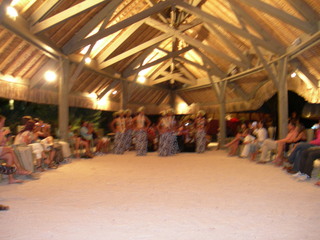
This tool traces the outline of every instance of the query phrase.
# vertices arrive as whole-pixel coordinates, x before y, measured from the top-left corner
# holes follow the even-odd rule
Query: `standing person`
[[[124,112],[125,118],[125,126],[126,124],[125,132],[125,137],[124,135],[125,141],[124,139],[125,145],[125,151],[128,151],[130,148],[132,144],[133,128],[133,122],[132,113],[130,109],[126,109]]]
[[[163,113],[164,114],[165,114],[161,119],[158,124],[158,128],[160,133],[159,152],[160,157],[161,156],[169,156],[175,154],[177,151],[178,147],[176,141],[176,147],[174,139],[176,139],[176,136],[174,135],[176,122],[175,123],[175,119],[173,115],[173,109],[169,109],[169,110]]]
[[[147,130],[149,127],[151,123],[149,119],[144,113],[144,107],[140,107],[137,112],[138,113],[136,117],[133,118],[133,122],[135,129],[136,138],[136,142],[135,147],[137,152],[136,155],[139,156],[143,156],[147,154],[148,141],[147,134]]]
[[[206,125],[205,112],[206,111],[200,110],[197,115],[197,118],[195,119],[196,137],[196,152],[198,153],[202,153],[205,151],[206,145],[206,128],[205,130]]]
[[[125,122],[124,113],[122,109],[114,114],[115,117],[111,124],[111,127],[114,133],[115,133],[114,146],[113,150],[115,154],[123,154],[125,150],[125,144],[124,140],[125,140],[124,135],[126,127],[125,124]]]

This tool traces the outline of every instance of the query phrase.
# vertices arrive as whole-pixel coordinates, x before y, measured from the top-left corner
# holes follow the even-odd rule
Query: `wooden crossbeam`
[[[313,33],[317,31],[317,26],[315,26],[292,15],[282,10],[271,5],[261,1],[262,0],[240,0],[246,4],[258,9],[258,10],[266,13],[284,22],[289,24],[294,27],[299,29],[307,33]]]
[[[255,42],[259,45],[268,50],[276,53],[280,51],[276,45],[270,44],[263,40],[251,34],[246,31],[231,24],[221,19],[211,15],[210,14],[205,12],[198,8],[191,6],[191,5],[181,1],[182,2],[178,1],[180,2],[177,2],[177,7],[185,11],[186,11],[207,23],[213,24],[214,25],[218,25],[226,30],[231,32],[235,34],[251,40]]]
[[[73,42],[64,47],[63,50],[68,54],[77,50],[81,48],[96,42],[101,39],[107,36],[125,28],[131,25],[152,15],[160,12],[167,8],[168,6],[172,5],[174,1],[172,0],[166,0],[168,1],[161,2],[153,7],[152,7],[141,12],[120,22],[109,27],[102,31],[91,36],[81,40],[77,42]]]
[[[31,31],[35,34],[42,32],[63,22],[66,21],[71,18],[91,9],[99,5],[100,4],[105,3],[105,0],[87,0],[83,2],[82,2],[63,11],[55,15],[36,24],[32,27],[31,26]]]

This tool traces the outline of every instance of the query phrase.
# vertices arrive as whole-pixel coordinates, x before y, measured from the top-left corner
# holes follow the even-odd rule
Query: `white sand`
[[[91,159],[76,160],[57,169],[44,172],[39,180],[29,181],[19,185],[8,185],[3,181],[0,186],[1,192],[0,202],[10,206],[10,211],[0,212],[0,240],[52,240],[85,240],[89,239],[100,240],[138,240],[142,239],[163,240],[218,240],[229,239],[257,240],[280,239],[293,240],[297,239],[312,240],[320,239],[320,188],[313,185],[316,179],[306,182],[298,182],[275,166],[254,164],[245,159],[227,157],[225,151],[209,151],[204,154],[186,153],[171,157],[158,157],[156,153],[150,153],[145,157],[136,157],[133,151],[120,156],[111,154]]]

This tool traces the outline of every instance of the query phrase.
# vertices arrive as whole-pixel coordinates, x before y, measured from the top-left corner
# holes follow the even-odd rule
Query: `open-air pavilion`
[[[226,112],[255,111],[266,101],[278,92],[278,121],[279,137],[286,136],[288,115],[288,90],[295,92],[311,104],[320,104],[320,0],[1,0],[0,5],[0,98],[47,104],[57,104],[59,108],[59,129],[62,139],[67,138],[69,106],[111,111],[129,108],[134,111],[145,105],[147,114],[157,114],[162,110],[171,107],[179,114],[192,114],[201,109],[215,116],[219,121],[222,143],[226,137]],[[1,183],[1,203],[10,205],[11,209],[0,215],[1,239],[182,239],[306,239],[315,240],[319,235],[319,189],[311,182],[299,183],[272,166],[252,164],[245,159],[227,158],[225,151],[209,151],[202,155],[192,153],[160,159],[154,152],[145,157],[135,157],[133,151],[120,156],[107,155],[88,160],[76,160],[55,170],[42,173],[39,181],[28,181],[21,185],[8,185]]]

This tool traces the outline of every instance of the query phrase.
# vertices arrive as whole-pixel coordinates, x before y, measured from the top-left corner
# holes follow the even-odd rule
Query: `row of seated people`
[[[229,155],[233,156],[236,155],[237,150],[241,144],[243,146],[239,157],[252,159],[250,160],[255,162],[259,152],[260,156],[257,163],[264,164],[271,161],[277,166],[282,166],[284,170],[295,177],[298,177],[300,181],[310,180],[313,169],[315,160],[320,159],[320,129],[318,126],[315,130],[315,138],[307,143],[307,134],[303,125],[295,123],[293,120],[288,123],[288,133],[286,137],[282,139],[276,140],[269,138],[267,131],[262,121],[261,121],[256,124],[252,124],[248,127],[244,124],[242,125],[240,130],[232,141],[224,146],[230,148]],[[270,157],[270,152],[276,152],[273,162]],[[320,181],[315,184],[320,185]]]
[[[51,126],[36,118],[32,119],[31,117],[27,116],[23,118],[23,122],[16,136],[12,135],[9,129],[4,127],[6,118],[4,116],[0,116],[0,159],[4,161],[7,167],[12,167],[16,168],[15,175],[26,175],[32,178],[36,175],[32,174],[36,171],[41,172],[45,170],[45,168],[57,168],[57,164],[62,161],[62,150],[60,144],[54,144],[53,138],[51,135]],[[9,183],[20,183],[24,181],[15,178],[13,174],[8,174]],[[12,145],[8,144],[10,143],[14,137]]]
[[[69,126],[69,132],[68,141],[74,152],[74,156],[77,158],[83,157],[86,158],[91,158],[95,155],[100,155],[108,152],[110,142],[110,138],[106,137],[99,136],[94,127],[93,124],[87,121],[81,121],[81,128],[72,130],[72,126]],[[81,149],[86,150],[81,156]]]

